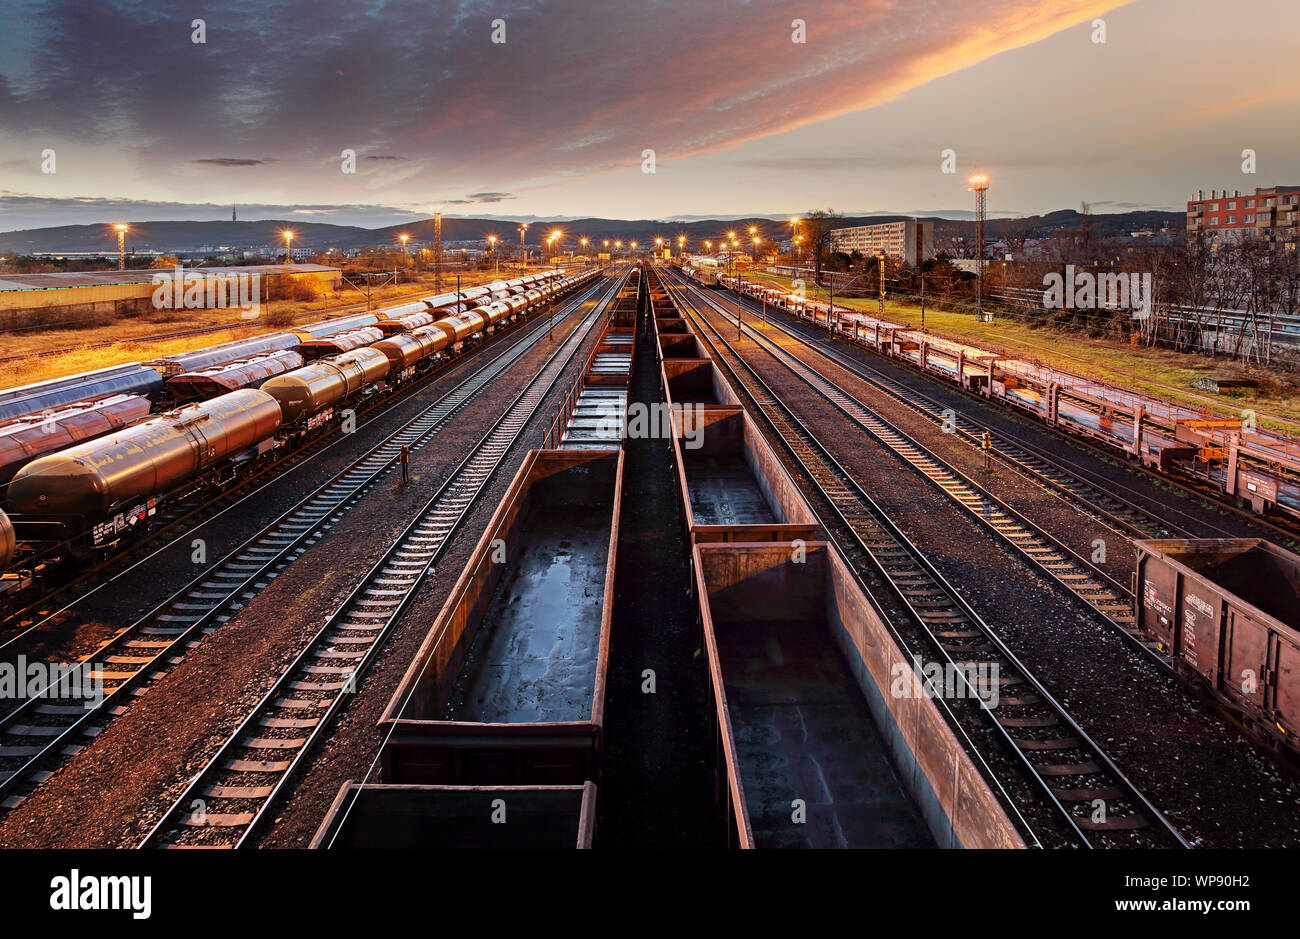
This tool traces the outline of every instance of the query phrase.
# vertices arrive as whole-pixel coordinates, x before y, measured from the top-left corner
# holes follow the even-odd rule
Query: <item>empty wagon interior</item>
[[[1166,556],[1206,578],[1228,593],[1232,594],[1261,611],[1296,629],[1300,629],[1300,566],[1295,563],[1294,556],[1280,551],[1260,539],[1226,539],[1163,544],[1152,542]]]
[[[934,839],[892,762],[888,749],[852,672],[828,630],[826,551],[814,546],[802,560],[793,559],[790,545],[763,545],[724,555],[704,553],[704,576],[728,718],[734,735],[735,757],[755,847],[933,847]]]
[[[312,843],[313,848],[451,850],[462,849],[570,849],[591,846],[592,819],[594,812],[594,786],[489,787],[365,784],[345,783]]]
[[[413,688],[397,716],[407,721],[510,723],[590,721],[601,650],[607,568],[615,509],[619,454],[608,451],[540,451],[526,482],[495,529],[490,527],[463,579],[439,616],[437,641],[427,643],[402,686]]]

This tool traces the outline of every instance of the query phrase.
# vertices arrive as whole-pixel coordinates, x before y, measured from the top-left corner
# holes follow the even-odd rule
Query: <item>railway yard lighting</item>
[[[523,223],[518,229],[520,233],[521,257],[521,265],[526,269],[526,256],[525,241],[526,231],[528,227],[528,223]]]
[[[983,290],[984,284],[985,250],[986,195],[989,187],[989,177],[984,174],[976,174],[969,178],[969,191],[976,192],[976,217],[977,231],[976,235],[977,267],[977,299],[978,321],[983,322],[991,322],[991,313],[987,320],[983,308]]]
[[[490,251],[493,257],[495,268],[495,273],[499,276],[499,256],[496,251],[496,245],[498,238],[496,235],[489,235],[487,239],[490,246]]]
[[[119,271],[125,270],[124,263],[125,255],[124,242],[125,234],[130,226],[120,223],[113,226],[117,233],[119,261],[118,266]]]
[[[285,241],[286,249],[286,264],[292,264],[291,243],[295,233],[289,230],[287,230],[282,232]]]

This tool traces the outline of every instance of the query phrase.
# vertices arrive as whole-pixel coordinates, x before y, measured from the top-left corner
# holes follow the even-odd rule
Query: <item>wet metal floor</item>
[[[449,720],[511,723],[588,720],[591,716],[598,651],[611,516],[610,506],[565,505],[530,508],[522,520],[522,537],[472,643],[443,718]]]
[[[771,524],[781,521],[775,515],[744,458],[740,456],[694,456],[684,450],[685,467],[694,521],[698,525]]]
[[[866,703],[823,622],[786,622],[721,624],[716,629],[729,711],[734,728],[745,796],[757,848],[865,848],[934,847],[934,841],[920,813],[900,781]],[[806,823],[795,822],[795,799],[806,803]]]

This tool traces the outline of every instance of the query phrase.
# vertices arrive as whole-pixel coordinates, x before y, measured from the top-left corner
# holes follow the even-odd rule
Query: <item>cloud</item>
[[[256,166],[265,165],[276,161],[272,159],[262,159],[242,158],[223,157],[219,158],[204,158],[196,159],[190,162],[202,164],[207,164],[230,167],[235,167]]]
[[[116,154],[150,185],[177,192],[205,185],[204,171],[278,163],[260,175],[294,193],[332,192],[396,202],[399,191],[458,185],[501,196],[611,170],[638,171],[644,148],[656,150],[661,177],[670,174],[673,162],[894,99],[911,89],[1134,0],[915,0],[803,0],[796,13],[807,22],[807,42],[792,43],[791,8],[784,0],[750,0],[742,15],[722,15],[685,0],[594,6],[587,0],[524,4],[507,13],[508,43],[491,43],[491,21],[502,12],[484,0],[368,0],[299,0],[270,4],[254,0],[213,0],[205,5],[207,44],[190,42],[190,12],[140,0],[34,0],[32,42],[0,78],[0,157],[15,154],[34,137]],[[339,152],[345,148],[376,150],[352,177],[339,174]],[[269,155],[259,159],[197,156],[216,139],[229,152],[254,149]],[[400,176],[381,168],[409,153]],[[302,34],[308,23],[310,41],[287,41]]]
[[[6,231],[98,221],[229,221],[231,204],[90,197],[54,197],[0,190],[0,228]],[[236,204],[240,221],[293,218],[302,220],[352,224],[373,227],[407,223],[428,217],[428,212],[408,210],[402,207],[382,204],[270,203],[241,203]]]

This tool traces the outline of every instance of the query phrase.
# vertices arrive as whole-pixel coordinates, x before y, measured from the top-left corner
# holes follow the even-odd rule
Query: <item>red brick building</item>
[[[1257,188],[1253,194],[1213,190],[1207,195],[1201,190],[1187,203],[1187,232],[1189,241],[1196,239],[1204,240],[1212,246],[1226,241],[1247,238],[1261,238],[1295,251],[1300,233],[1300,186],[1276,186],[1267,188]]]

